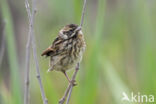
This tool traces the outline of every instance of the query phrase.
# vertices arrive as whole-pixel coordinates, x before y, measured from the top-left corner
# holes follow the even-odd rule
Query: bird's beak
[[[80,31],[82,28],[79,26],[76,30],[76,31]]]

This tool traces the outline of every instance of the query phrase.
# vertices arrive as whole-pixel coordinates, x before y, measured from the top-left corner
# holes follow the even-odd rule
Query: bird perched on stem
[[[59,31],[58,37],[57,35],[56,39],[53,41],[52,45],[47,48],[41,55],[44,56],[50,57],[50,69],[49,67],[48,72],[54,70],[63,72],[63,73],[66,77],[68,81],[74,85],[75,85],[74,81],[70,80],[66,72],[67,70],[75,68],[75,67],[81,60],[86,46],[83,34],[80,26],[79,26],[75,24],[70,24],[65,26]]]

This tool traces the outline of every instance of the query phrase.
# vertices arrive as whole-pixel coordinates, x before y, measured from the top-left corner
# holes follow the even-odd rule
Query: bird
[[[49,66],[51,67],[48,70],[48,72],[53,71],[53,70],[62,72],[64,74],[68,81],[74,85],[76,85],[75,82],[75,80],[70,80],[66,72],[67,70],[74,69],[78,63],[80,63],[82,59],[86,46],[85,40],[84,37],[81,26],[79,26],[75,24],[67,24],[69,25],[65,25],[59,32],[58,35],[54,40],[50,46],[46,49],[45,49],[41,55],[42,56],[50,57]]]

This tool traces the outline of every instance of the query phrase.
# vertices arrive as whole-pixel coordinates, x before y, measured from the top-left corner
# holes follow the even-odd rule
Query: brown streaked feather
[[[54,41],[51,47],[53,48],[57,47],[55,46],[58,45],[62,43],[64,41],[59,37],[57,37]]]
[[[59,50],[60,45],[62,42],[62,41],[58,36],[54,41],[51,46],[50,46],[44,51],[43,52],[41,55],[42,56],[46,55],[47,56],[52,56],[56,55]]]
[[[50,56],[50,53],[51,55],[54,51],[54,49],[50,47],[46,49],[46,51],[45,49],[41,55],[42,56],[47,55],[45,56]]]

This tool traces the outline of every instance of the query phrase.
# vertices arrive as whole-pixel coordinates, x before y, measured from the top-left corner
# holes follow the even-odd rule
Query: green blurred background
[[[78,86],[74,87],[71,99],[69,104],[133,104],[131,103],[121,101],[123,91],[129,95],[131,92],[149,95],[156,95],[156,40],[156,0],[88,0],[83,28],[83,31],[87,46],[80,68],[78,75],[76,79]],[[28,19],[24,3],[24,0],[0,0],[0,104],[23,104],[25,67],[25,52],[28,33]],[[82,10],[83,0],[37,0],[36,4],[37,13],[35,17],[35,28],[36,44],[42,81],[49,104],[57,104],[59,100],[63,95],[68,83],[62,73],[54,72],[46,73],[49,65],[49,59],[41,56],[42,51],[49,46],[57,35],[59,30],[65,25],[71,23],[80,24],[81,10]],[[32,52],[31,50],[30,73],[30,100],[31,104],[42,104],[42,101],[39,86],[36,76],[34,59],[32,57]],[[6,23],[4,32],[5,36],[5,40],[3,38],[3,20]],[[71,77],[74,70],[68,72],[69,76]],[[1,46],[5,41],[5,49]],[[145,104],[144,102],[139,104]]]

